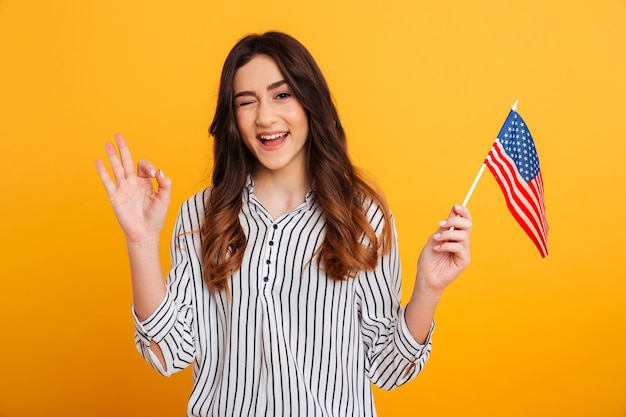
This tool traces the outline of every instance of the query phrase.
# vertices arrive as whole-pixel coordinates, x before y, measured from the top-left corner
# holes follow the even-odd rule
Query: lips
[[[257,138],[264,146],[270,148],[278,146],[283,143],[289,134],[289,132],[279,132],[275,133],[266,133],[258,135]]]

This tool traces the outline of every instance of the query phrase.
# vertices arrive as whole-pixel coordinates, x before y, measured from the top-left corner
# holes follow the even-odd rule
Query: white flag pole
[[[468,192],[462,204],[463,207],[467,206],[467,204],[476,186],[486,167],[487,166],[483,163]]]
[[[469,201],[470,198],[476,186],[484,171],[486,167],[487,166],[483,163],[468,192],[462,204],[465,207]],[[517,112],[518,100],[511,106],[511,110]]]

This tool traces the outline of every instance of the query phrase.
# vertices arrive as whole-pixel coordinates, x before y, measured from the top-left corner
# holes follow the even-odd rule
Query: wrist
[[[421,306],[427,309],[433,309],[433,314],[443,294],[443,290],[433,290],[432,288],[419,286],[416,285],[414,289],[411,297],[408,303],[411,304]]]
[[[444,291],[446,286],[441,284],[438,280],[431,277],[429,277],[425,274],[418,271],[415,281],[415,290],[413,291],[418,291],[424,293],[429,296],[434,297],[441,297]]]
[[[159,250],[160,246],[160,240],[159,236],[152,236],[140,238],[132,238],[126,235],[126,241],[127,247],[129,252],[142,252],[155,250]]]

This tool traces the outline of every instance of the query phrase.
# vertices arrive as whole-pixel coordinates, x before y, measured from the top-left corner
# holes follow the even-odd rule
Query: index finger
[[[458,204],[453,206],[450,213],[450,217],[457,216],[459,216],[467,219],[470,220],[472,219],[469,209],[468,210],[466,206],[458,205]]]
[[[449,214],[448,218],[440,223],[440,227],[447,227],[450,231],[454,230],[460,226],[456,224],[458,219],[465,219],[468,223],[471,229],[471,221],[472,223],[471,215],[469,211],[466,206],[459,205],[457,204],[452,207]],[[465,223],[460,223],[460,225],[465,225]]]

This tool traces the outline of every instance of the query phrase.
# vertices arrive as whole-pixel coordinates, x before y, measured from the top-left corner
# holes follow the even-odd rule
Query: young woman
[[[344,132],[323,74],[305,47],[288,35],[270,32],[243,38],[229,53],[223,68],[216,112],[210,131],[214,139],[213,185],[182,203],[172,240],[172,267],[165,283],[159,261],[159,238],[169,201],[171,181],[148,161],[139,161],[136,170],[127,145],[121,135],[115,135],[119,153],[111,142],[105,146],[113,173],[113,180],[101,160],[95,163],[127,241],[132,280],[137,347],[150,365],[166,376],[193,364],[194,385],[187,410],[189,416],[269,415],[274,416],[376,416],[370,382],[390,390],[412,379],[420,372],[430,354],[433,314],[443,291],[469,263],[470,214],[466,208],[455,205],[421,252],[413,295],[405,308],[400,307],[400,267],[393,219],[382,195],[362,178],[349,160]],[[159,186],[153,190],[153,177]]]

